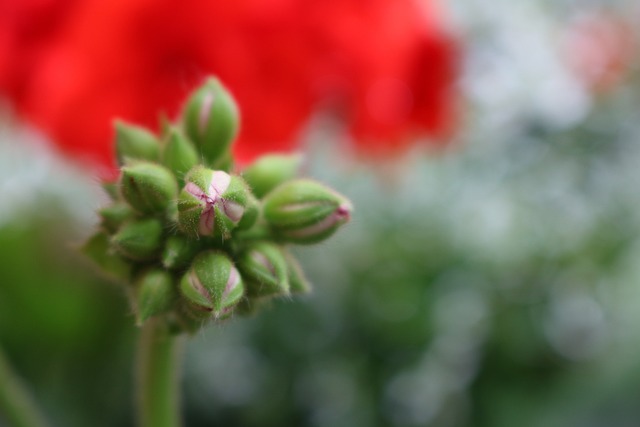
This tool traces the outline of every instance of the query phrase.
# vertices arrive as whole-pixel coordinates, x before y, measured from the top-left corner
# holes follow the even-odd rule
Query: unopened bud
[[[121,192],[123,197],[135,210],[145,214],[153,214],[162,213],[177,196],[177,183],[173,175],[169,170],[162,166],[145,162],[140,162],[129,166],[123,167],[121,179]]]
[[[120,121],[116,121],[115,127],[116,129],[116,152],[118,163],[122,166],[133,160],[159,161],[160,146],[158,140],[155,135],[150,132],[145,128]]]
[[[246,230],[252,227],[256,222],[260,214],[260,203],[246,186],[245,187],[247,196],[245,209],[241,219],[237,225],[237,230]]]
[[[206,162],[211,167],[215,167],[228,152],[231,144],[237,135],[239,123],[239,114],[237,105],[232,96],[224,86],[216,78],[210,78],[188,99],[183,115],[184,127],[189,138],[195,142]]]
[[[261,198],[277,186],[295,177],[302,161],[302,156],[296,154],[294,155],[266,155],[261,157],[243,171],[242,175],[257,198]]]
[[[238,262],[238,266],[243,275],[247,280],[248,291],[251,295],[258,296],[276,295],[289,293],[289,285],[286,262],[282,250],[276,245],[265,242],[258,242],[249,246],[240,257]]]
[[[201,167],[196,167],[189,173],[185,179],[186,184],[180,194],[178,202],[178,224],[182,231],[192,237],[203,236],[220,235],[224,238],[228,238],[232,229],[238,225],[243,217],[249,201],[248,189],[245,182],[238,176],[230,175],[223,171],[215,171]]]
[[[349,221],[352,209],[351,203],[344,197],[327,187],[314,181],[303,179],[287,182],[277,187],[268,194],[264,201],[264,217],[271,226],[277,238],[286,242],[305,244],[317,243],[329,237],[343,224]]]
[[[134,212],[130,206],[121,202],[117,202],[99,210],[99,214],[102,219],[101,225],[110,233],[115,233],[123,223],[133,218]]]
[[[138,325],[142,325],[147,318],[161,314],[170,310],[176,298],[176,292],[171,275],[161,270],[152,270],[142,275],[136,286],[136,315]]]
[[[197,241],[185,237],[180,235],[169,236],[166,242],[162,255],[162,263],[165,268],[170,269],[176,269],[184,267],[188,265],[196,255],[201,248],[201,244]]]
[[[166,143],[163,149],[162,158],[163,164],[172,171],[177,176],[181,178],[194,166],[198,163],[198,153],[193,145],[180,130],[174,127],[170,127],[167,132]]]
[[[228,256],[221,252],[207,251],[197,256],[194,260],[190,269],[180,282],[180,291],[192,313],[196,317],[207,317],[212,314],[217,318],[226,314],[232,310],[233,306],[239,302],[244,292],[242,277]]]
[[[112,244],[120,254],[130,259],[143,261],[153,259],[160,251],[162,244],[163,230],[162,223],[156,219],[143,219],[124,224],[121,228],[112,238]]]

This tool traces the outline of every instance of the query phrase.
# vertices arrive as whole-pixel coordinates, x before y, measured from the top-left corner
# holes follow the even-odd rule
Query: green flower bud
[[[221,252],[207,251],[197,256],[193,262],[191,267],[180,282],[180,291],[188,307],[192,309],[191,314],[196,317],[208,317],[211,313],[217,318],[228,314],[243,296],[244,288],[242,277],[228,256]]]
[[[132,160],[146,160],[154,162],[159,160],[160,147],[158,138],[146,129],[142,127],[126,123],[118,120],[115,125],[116,131],[116,154],[119,166],[123,166]]]
[[[256,222],[259,216],[260,212],[260,203],[253,195],[249,190],[248,187],[245,187],[246,191],[245,193],[247,197],[246,202],[245,210],[240,221],[238,222],[237,227],[238,230],[246,230],[252,227]]]
[[[286,261],[283,253],[279,246],[271,243],[263,242],[257,242],[252,244],[243,252],[238,261],[238,266],[243,275],[247,280],[248,293],[254,296],[262,296],[284,294],[289,294],[289,284]]]
[[[240,177],[228,174],[222,171],[215,171],[201,167],[195,167],[185,178],[186,185],[180,194],[178,202],[178,225],[183,232],[192,237],[203,236],[219,235],[223,238],[229,238],[231,232],[240,222],[250,201],[248,189],[245,182]]]
[[[156,219],[143,219],[124,224],[121,228],[112,238],[112,245],[122,255],[130,259],[144,261],[152,259],[159,253],[162,245],[163,230],[162,223]]]
[[[106,273],[120,280],[126,280],[130,277],[131,271],[131,265],[119,255],[115,253],[111,248],[109,237],[104,231],[99,231],[88,240],[83,246],[81,250],[85,254],[92,260]]]
[[[176,176],[183,177],[193,167],[198,163],[198,153],[192,143],[183,135],[181,131],[174,127],[170,127],[168,131],[165,144],[162,155],[162,163],[168,168],[173,171]]]
[[[264,217],[273,229],[275,236],[283,241],[301,244],[307,244],[316,243],[325,239],[331,235],[343,224],[349,221],[352,208],[351,203],[344,197],[327,187],[314,181],[303,179],[286,182],[270,192],[264,200]]]
[[[186,267],[198,253],[201,248],[201,244],[197,241],[192,240],[180,235],[176,235],[174,236],[170,236],[167,240],[162,255],[162,263],[165,268],[170,269],[174,269]]]
[[[239,123],[239,113],[237,105],[232,96],[216,78],[210,78],[191,96],[187,102],[182,118],[187,135],[198,147],[207,164],[211,167],[215,167],[228,152],[231,144],[237,135]]]
[[[142,325],[144,321],[153,316],[169,311],[172,307],[177,296],[175,286],[174,288],[171,275],[161,270],[151,270],[143,275],[136,284],[136,315],[138,325]]]
[[[110,233],[115,233],[123,223],[133,218],[135,214],[130,206],[121,202],[117,202],[99,210],[99,214],[102,219],[101,225]]]
[[[163,213],[170,203],[176,199],[177,193],[177,183],[172,173],[164,167],[155,164],[143,162],[139,162],[130,166],[123,167],[121,178],[121,192],[124,199],[137,211],[144,214],[152,214]]]
[[[309,293],[312,287],[311,284],[306,277],[302,268],[302,267],[296,258],[289,252],[285,251],[285,259],[287,263],[287,270],[291,293]]]
[[[250,166],[243,171],[242,175],[257,198],[261,198],[277,186],[295,177],[302,161],[302,156],[298,155],[266,155],[261,157]]]

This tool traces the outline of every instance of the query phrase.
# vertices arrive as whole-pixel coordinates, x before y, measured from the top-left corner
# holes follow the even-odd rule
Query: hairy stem
[[[183,338],[170,333],[165,323],[159,319],[151,319],[145,323],[142,329],[139,340],[137,367],[137,393],[138,426],[143,427],[181,427],[180,412],[179,381]]]
[[[4,417],[11,427],[43,427],[48,426],[35,404],[31,396],[20,379],[14,374],[0,347],[0,418]]]

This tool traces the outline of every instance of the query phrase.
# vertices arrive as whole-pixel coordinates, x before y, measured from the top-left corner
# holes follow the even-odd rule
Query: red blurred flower
[[[232,2],[184,0],[178,3],[167,0],[9,0],[0,10],[0,23],[12,22],[0,34],[0,89],[10,96],[21,113],[52,136],[64,149],[77,154],[88,154],[104,165],[113,165],[111,123],[115,116],[154,127],[161,111],[174,117],[185,97],[208,74],[217,74],[236,96],[242,111],[242,127],[236,154],[244,161],[264,152],[291,150],[303,125],[317,106],[329,106],[342,114],[361,151],[382,155],[399,148],[420,132],[442,137],[452,124],[452,87],[455,76],[456,49],[452,40],[441,27],[437,11],[411,0],[236,0]]]

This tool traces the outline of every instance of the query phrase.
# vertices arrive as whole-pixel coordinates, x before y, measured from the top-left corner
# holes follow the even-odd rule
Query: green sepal
[[[288,155],[281,155],[276,154],[272,155],[266,155],[259,158],[241,173],[246,181],[257,198],[262,198],[268,193],[279,185],[295,177],[302,162],[302,156],[298,154]]]
[[[299,179],[286,182],[270,192],[264,199],[264,218],[272,228],[274,235],[278,240],[289,243],[308,244],[317,243],[332,235],[338,228],[350,219],[352,205],[346,198],[333,190],[317,182],[306,179]]]
[[[198,163],[198,154],[196,148],[178,128],[174,127],[170,127],[167,131],[166,140],[162,153],[162,163],[176,175],[180,179],[184,178],[185,174]]]
[[[109,235],[104,231],[99,231],[89,238],[81,248],[81,251],[100,267],[102,271],[119,280],[128,280],[131,273],[131,265],[119,255],[115,253],[111,248]]]
[[[287,270],[287,264],[282,249],[277,245],[267,242],[255,242],[248,245],[238,259],[238,267],[243,277],[246,277],[247,287],[247,292],[252,296],[283,295],[289,294],[290,288]]]
[[[99,210],[98,212],[102,220],[101,225],[111,234],[115,233],[122,225],[124,223],[132,219],[135,215],[134,211],[128,204],[121,202],[116,202]]]
[[[142,325],[148,318],[164,313],[170,310],[173,306],[177,296],[175,287],[171,275],[164,271],[158,269],[154,269],[142,275],[135,285],[136,293],[136,317],[138,326]]]
[[[119,166],[125,165],[132,161],[139,160],[145,160],[155,162],[159,160],[160,148],[159,142],[155,135],[142,127],[117,120],[115,124],[116,134],[116,155]]]
[[[229,186],[222,195],[227,207],[229,202],[237,204],[243,211],[239,220],[237,221],[232,220],[226,211],[223,211],[223,204],[216,205],[216,227],[217,235],[224,239],[230,238],[233,230],[237,228],[244,229],[251,227],[254,223],[258,215],[257,207],[250,195],[250,190],[246,183],[240,176],[235,175],[231,175],[231,180]]]
[[[162,263],[165,268],[170,269],[180,269],[188,266],[202,247],[200,241],[189,239],[181,235],[176,235],[168,237],[162,255]]]
[[[244,289],[241,275],[236,269],[231,260],[226,254],[216,251],[207,251],[198,255],[194,260],[190,269],[183,277],[180,283],[180,291],[188,307],[192,308],[192,315],[199,317],[206,317],[206,313],[213,314],[216,318],[227,313],[228,309],[239,302],[243,295]]]
[[[236,102],[226,88],[215,78],[209,78],[200,88],[195,91],[188,100],[182,115],[183,124],[187,135],[195,144],[208,166],[213,167],[219,166],[220,162],[227,156],[231,145],[237,134],[239,125],[239,112]]]
[[[176,180],[171,171],[164,167],[156,164],[145,162],[139,162],[129,166],[123,167],[120,184],[122,197],[137,211],[144,214],[161,214],[165,212],[170,203],[176,199],[178,190],[177,184]]]
[[[152,218],[132,221],[124,224],[112,238],[111,242],[114,248],[122,255],[130,259],[140,261],[145,261],[150,260],[157,256],[162,247],[163,239],[163,228],[162,224],[159,220]]]
[[[261,205],[257,199],[251,192],[247,185],[246,190],[246,199],[244,200],[245,206],[244,205],[245,210],[241,219],[237,224],[237,230],[247,230],[253,226],[256,222],[260,215],[260,211]]]

